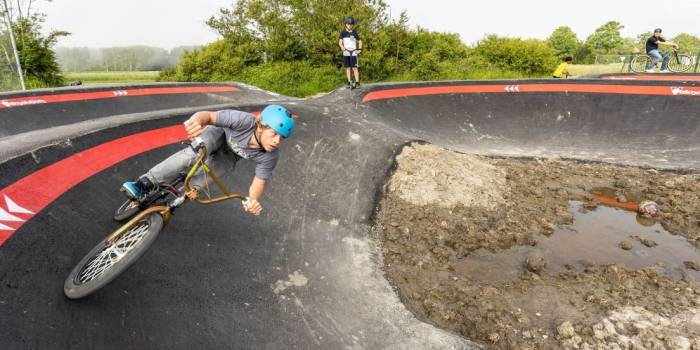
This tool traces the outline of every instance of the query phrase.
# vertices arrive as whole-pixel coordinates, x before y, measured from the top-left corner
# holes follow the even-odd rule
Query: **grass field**
[[[105,84],[128,83],[140,83],[155,82],[159,72],[157,71],[121,71],[115,72],[95,71],[93,72],[68,72],[64,73],[67,82],[71,82],[79,80],[84,84]],[[570,73],[574,76],[581,76],[594,74],[615,73],[621,72],[621,63],[615,63],[613,64],[585,65],[577,65],[575,64],[570,67]],[[501,76],[493,76],[493,74],[476,74],[472,79],[500,79],[525,78],[520,76],[511,76],[507,75]]]
[[[579,77],[586,75],[598,74],[627,72],[627,67],[625,66],[623,71],[622,63],[614,63],[612,64],[584,65],[580,65],[574,64],[570,66],[569,71],[571,75]]]
[[[159,71],[119,71],[113,72],[98,71],[94,72],[67,72],[63,74],[67,82],[71,82],[79,80],[84,84],[98,84],[121,83],[138,83],[155,82],[158,72]]]

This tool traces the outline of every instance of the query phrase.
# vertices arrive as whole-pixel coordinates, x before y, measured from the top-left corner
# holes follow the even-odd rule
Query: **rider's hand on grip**
[[[247,198],[246,200],[242,202],[243,206],[243,208],[245,211],[254,215],[258,215],[262,212],[262,207],[260,203],[256,200],[255,199]]]
[[[194,114],[191,118],[184,122],[184,124],[187,134],[188,139],[192,139],[198,136],[202,133],[204,129],[200,123],[199,119]]]

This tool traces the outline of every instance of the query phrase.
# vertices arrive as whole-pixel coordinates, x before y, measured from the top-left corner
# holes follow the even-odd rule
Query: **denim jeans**
[[[659,50],[657,49],[651,51],[647,53],[651,58],[651,60],[647,66],[646,70],[653,69],[659,60],[663,58],[662,67],[661,65],[661,70],[668,70],[668,66],[670,59],[670,57],[668,53],[663,53]]]
[[[222,128],[208,125],[200,136],[203,140],[209,155],[206,162],[218,175],[232,171],[237,161],[240,157],[231,151],[225,140],[224,130]],[[144,176],[148,178],[154,184],[164,185],[175,181],[178,177],[187,172],[194,163],[198,156],[190,147],[188,147],[172,155],[149,170]],[[204,172],[200,169],[193,178],[191,184],[197,186],[201,186],[211,182],[209,177],[204,176]]]

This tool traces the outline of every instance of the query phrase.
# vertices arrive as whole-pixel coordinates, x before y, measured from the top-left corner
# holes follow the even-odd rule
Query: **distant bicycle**
[[[668,67],[669,71],[679,73],[689,71],[693,66],[693,59],[690,55],[684,54],[679,54],[677,50],[673,50],[669,52],[670,58]],[[651,62],[651,57],[647,54],[639,54],[634,56],[630,64],[630,69],[636,73],[642,73],[646,72],[648,64]],[[659,60],[658,64],[663,60]]]
[[[212,169],[205,161],[207,157],[207,150],[201,138],[197,137],[189,146],[200,155],[186,174],[184,173],[171,184],[162,186],[141,204],[129,200],[119,207],[113,217],[117,220],[130,220],[94,247],[75,267],[64,282],[64,294],[71,299],[78,299],[93,293],[109,283],[141,257],[154,241],[175,210],[188,200],[203,204],[212,204],[231,199],[248,200],[245,195],[230,192],[214,174]],[[190,181],[200,169],[203,171],[204,187],[190,185]],[[213,196],[208,186],[210,177],[224,195]]]

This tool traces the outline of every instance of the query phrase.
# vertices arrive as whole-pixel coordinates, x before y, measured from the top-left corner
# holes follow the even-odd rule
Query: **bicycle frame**
[[[189,199],[203,205],[212,204],[232,199],[237,199],[246,200],[247,196],[240,194],[230,192],[204,161],[206,159],[208,152],[201,140],[197,139],[199,153],[194,165],[191,167],[184,180],[184,192],[181,197],[174,199],[183,198],[182,201]],[[107,239],[107,246],[109,247],[116,241],[127,231],[146,216],[158,211],[163,217],[164,226],[168,222],[171,217],[171,209],[177,205],[172,206],[166,205],[152,206],[142,211],[110,235]],[[206,176],[211,177],[215,184],[224,194],[217,197],[206,199],[200,198],[198,190],[190,186],[190,181],[200,168],[205,172]]]

